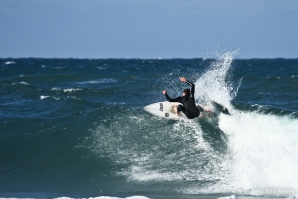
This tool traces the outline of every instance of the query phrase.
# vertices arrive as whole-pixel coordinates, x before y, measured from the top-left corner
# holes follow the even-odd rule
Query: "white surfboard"
[[[174,111],[174,106],[181,104],[178,102],[170,102],[166,101],[164,102],[160,102],[151,104],[145,107],[144,106],[144,110],[153,115],[164,118],[169,119],[178,120],[183,119],[187,119],[187,117],[181,112],[177,115]]]
[[[174,106],[181,104],[178,102],[171,102],[165,101],[163,102],[159,102],[151,104],[145,107],[144,106],[144,110],[153,115],[164,118],[169,119],[176,120],[187,119],[187,118],[184,113],[181,112],[177,115],[174,111]],[[202,105],[196,104],[202,107],[199,108],[205,107],[204,108],[204,109],[200,111],[200,116],[201,118],[212,117],[217,117],[219,113],[222,113],[227,115],[231,115],[228,109],[222,105],[214,101],[212,101],[207,104]]]

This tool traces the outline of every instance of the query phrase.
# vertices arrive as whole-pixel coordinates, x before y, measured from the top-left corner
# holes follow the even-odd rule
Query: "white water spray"
[[[241,80],[239,82],[238,87],[234,88],[227,78],[228,72],[230,69],[233,57],[237,52],[227,52],[210,66],[210,69],[199,78],[196,83],[196,88],[201,92],[196,92],[204,95],[206,100],[213,100],[227,107],[232,112],[232,116],[220,115],[219,122],[219,127],[229,138],[230,158],[226,160],[226,165],[227,169],[222,170],[220,181],[216,184],[198,191],[207,193],[214,192],[229,192],[252,195],[287,196],[298,194],[298,120],[287,116],[264,115],[256,112],[245,112],[236,110],[231,104],[231,100],[236,96]],[[190,192],[197,192],[191,189]],[[200,96],[195,97],[200,98]]]
[[[218,60],[214,61],[205,73],[200,76],[196,83],[196,89],[200,92],[196,92],[197,96],[196,97],[197,99],[210,100],[210,99],[222,104],[222,105],[229,106],[231,100],[235,97],[236,93],[235,90],[230,82],[226,81],[228,77],[228,71],[230,70],[233,58],[237,53],[237,51],[233,52],[228,52],[221,56]]]

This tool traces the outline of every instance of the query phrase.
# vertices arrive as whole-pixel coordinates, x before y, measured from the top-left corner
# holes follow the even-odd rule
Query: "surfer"
[[[189,119],[193,119],[199,116],[200,115],[200,111],[204,111],[204,109],[199,106],[196,105],[194,95],[195,90],[195,86],[192,82],[188,81],[185,77],[180,77],[180,81],[184,82],[190,85],[192,89],[188,89],[188,88],[183,91],[182,96],[178,97],[174,99],[170,98],[167,93],[167,90],[163,90],[163,93],[169,102],[177,102],[182,103],[179,105],[174,107],[174,110],[176,114],[180,114],[179,113],[181,110]]]

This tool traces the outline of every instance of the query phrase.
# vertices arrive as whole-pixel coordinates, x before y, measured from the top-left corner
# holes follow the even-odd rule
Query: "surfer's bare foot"
[[[175,115],[176,113],[178,116],[178,105],[175,105],[174,108]]]

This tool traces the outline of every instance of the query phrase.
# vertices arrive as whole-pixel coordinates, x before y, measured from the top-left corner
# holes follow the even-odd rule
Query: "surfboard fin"
[[[224,106],[214,101],[212,101],[210,102],[214,105],[212,106],[215,106],[216,110],[220,111],[222,113],[227,115],[231,115],[228,109]]]

